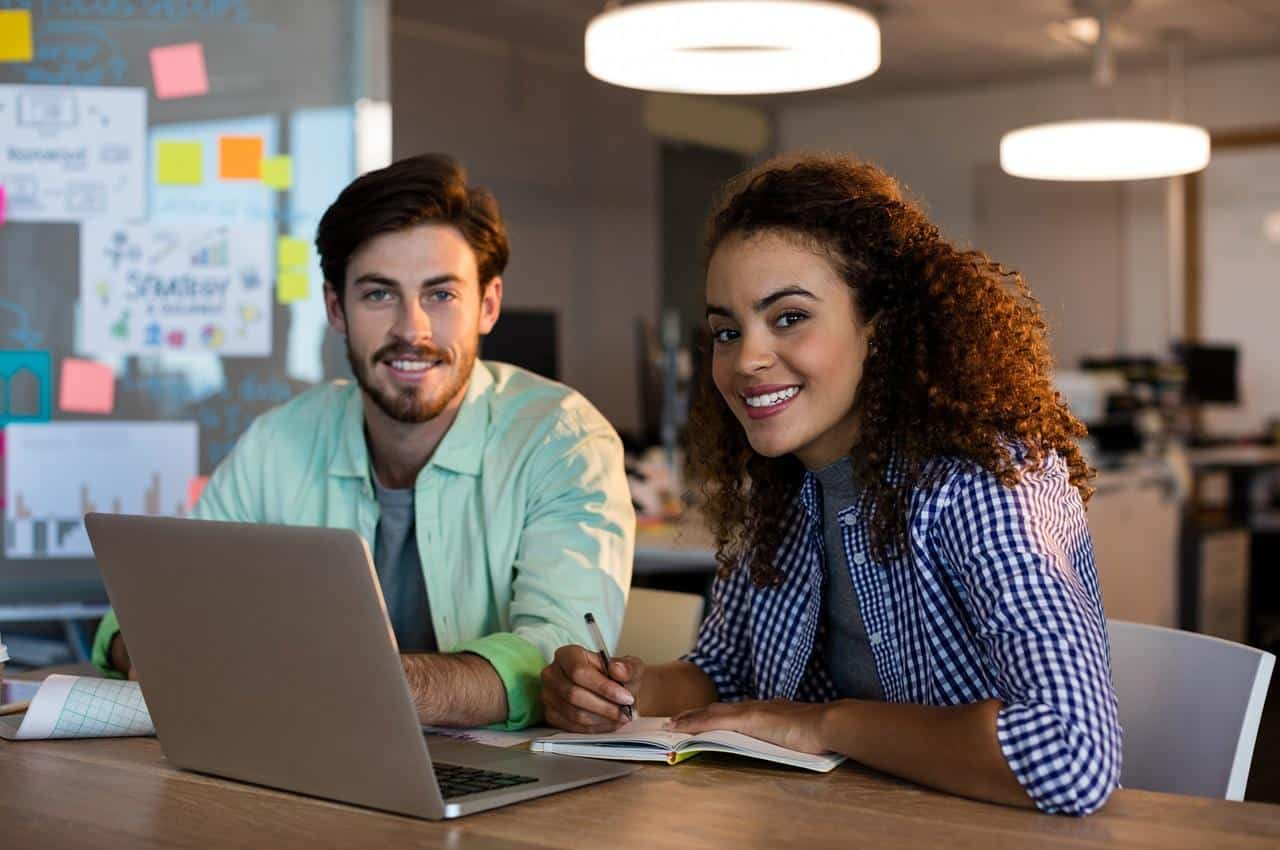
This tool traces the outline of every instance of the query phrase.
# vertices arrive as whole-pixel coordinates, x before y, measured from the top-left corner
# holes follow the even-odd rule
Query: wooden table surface
[[[799,846],[857,848],[1139,848],[1218,850],[1280,847],[1280,806],[1120,790],[1099,813],[1079,820],[969,801],[927,790],[848,764],[825,776],[707,754],[679,766],[647,765],[630,777],[451,821],[429,823],[179,771],[167,765],[154,738],[88,741],[0,743],[0,845],[4,848],[178,848],[267,847],[283,850],[320,847],[571,848],[594,850]]]

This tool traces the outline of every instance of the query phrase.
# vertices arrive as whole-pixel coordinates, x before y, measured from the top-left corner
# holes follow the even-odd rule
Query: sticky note
[[[285,271],[278,274],[277,279],[277,299],[280,304],[287,304],[306,299],[309,293],[309,277],[306,272],[292,271]]]
[[[194,508],[209,480],[209,476],[197,476],[189,479],[187,487],[187,495],[186,508],[190,511]]]
[[[273,189],[281,190],[291,188],[293,179],[291,156],[285,155],[266,157],[262,162],[262,182]]]
[[[154,91],[158,99],[170,99],[206,95],[209,89],[203,46],[198,41],[153,48],[150,52]]]
[[[304,267],[308,265],[308,243],[304,240],[286,236],[279,236],[277,246],[277,264],[280,269]]]
[[[6,202],[5,186],[0,185],[0,227],[3,227],[5,222]]]
[[[31,62],[33,58],[33,44],[30,10],[0,10],[0,62],[12,62],[16,63]]]
[[[59,407],[63,412],[110,414],[114,409],[115,385],[115,373],[109,366],[97,362],[72,358],[62,360],[59,390]]]
[[[198,142],[158,141],[156,149],[156,178],[158,183],[166,185],[197,185],[202,183],[202,145]]]
[[[221,179],[243,179],[258,180],[262,176],[263,142],[262,137],[236,136],[224,136],[219,138],[219,175]]]

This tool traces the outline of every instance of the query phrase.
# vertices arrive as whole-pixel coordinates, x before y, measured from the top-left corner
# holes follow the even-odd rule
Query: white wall
[[[504,211],[513,254],[504,281],[504,302],[508,307],[552,308],[560,315],[561,380],[583,392],[620,430],[635,429],[639,419],[634,322],[637,317],[656,319],[660,299],[657,143],[643,125],[643,96],[590,79],[580,64],[531,51],[519,54],[485,38],[453,38],[446,32],[397,17],[392,26],[393,153],[396,158],[429,151],[447,152],[462,160],[474,182],[493,190]]]
[[[783,150],[830,150],[855,153],[887,168],[924,199],[935,222],[952,238],[968,244],[977,239],[976,205],[979,169],[998,162],[998,141],[1004,132],[1025,124],[1102,114],[1162,117],[1167,99],[1162,72],[1127,72],[1121,65],[1118,83],[1107,93],[1092,89],[1083,70],[1077,78],[992,86],[957,92],[896,96],[782,109],[778,121]],[[1123,335],[1128,351],[1164,353],[1168,340],[1168,250],[1164,220],[1165,180],[1124,184],[1123,195],[1125,306]],[[1188,67],[1186,95],[1186,119],[1217,129],[1280,124],[1280,57]]]

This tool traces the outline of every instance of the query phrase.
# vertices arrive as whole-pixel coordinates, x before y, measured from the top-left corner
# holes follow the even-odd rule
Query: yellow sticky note
[[[169,185],[198,185],[202,183],[202,145],[198,142],[186,142],[158,141],[156,151],[156,178],[158,183]]]
[[[282,271],[277,276],[277,299],[280,304],[287,304],[306,299],[309,293],[309,277],[306,272],[298,271]]]
[[[304,240],[286,236],[282,236],[278,238],[277,253],[277,264],[280,269],[304,267],[308,265],[308,243]]]
[[[30,10],[0,10],[0,62],[24,63],[33,61],[33,43]]]
[[[293,182],[292,163],[291,156],[285,155],[266,157],[262,162],[261,177],[263,183],[273,189],[281,190],[290,188]]]

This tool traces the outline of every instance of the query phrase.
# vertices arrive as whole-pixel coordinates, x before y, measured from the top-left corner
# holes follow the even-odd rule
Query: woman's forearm
[[[717,689],[711,679],[696,665],[687,661],[676,661],[646,668],[637,708],[640,714],[646,716],[673,716],[687,710],[704,706],[716,701],[718,697]]]
[[[831,702],[822,720],[822,739],[828,749],[848,756],[870,767],[948,792],[972,798],[1032,808],[1034,804],[1015,777],[1003,755],[996,733],[996,718],[1002,704],[997,700],[957,706],[931,706],[850,700]]]

